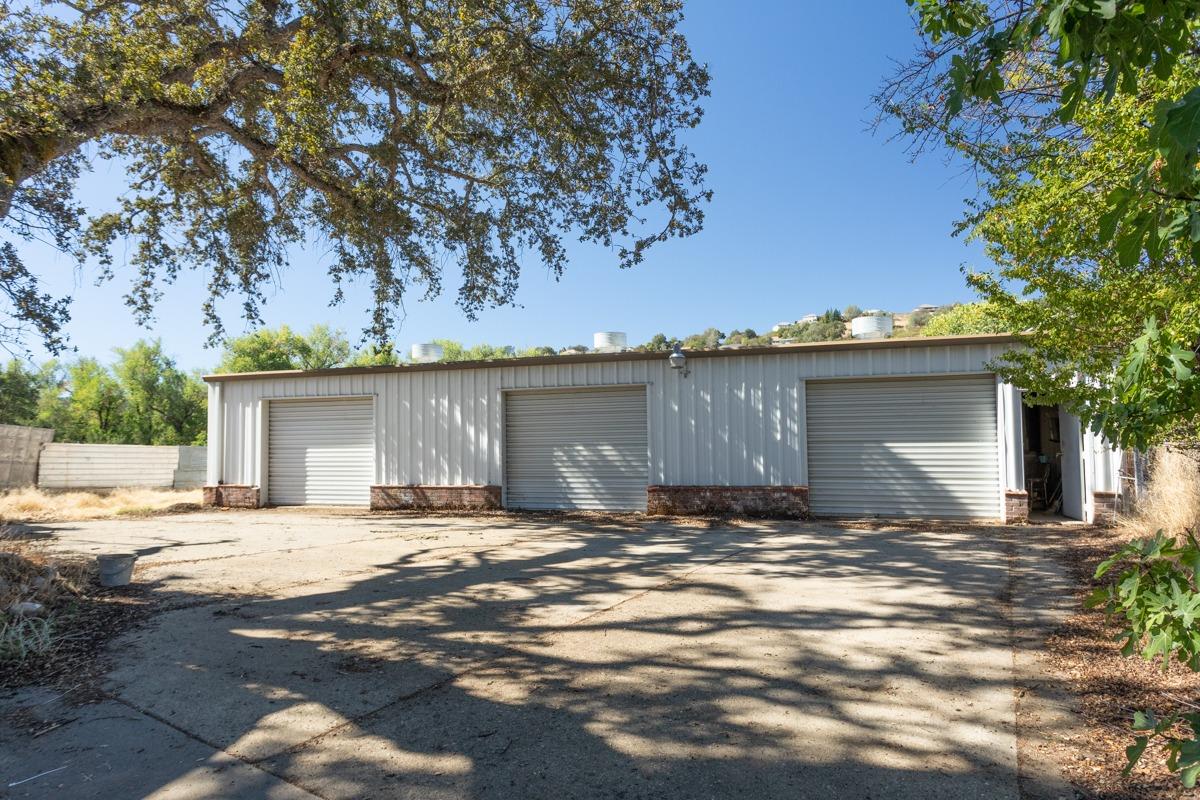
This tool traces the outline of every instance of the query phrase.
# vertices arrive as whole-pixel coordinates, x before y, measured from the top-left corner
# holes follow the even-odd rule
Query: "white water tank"
[[[893,334],[893,316],[876,314],[860,316],[853,319],[851,323],[851,331],[853,339],[866,339],[885,338]]]
[[[444,353],[442,346],[434,343],[418,343],[411,346],[411,360],[415,363],[431,363],[440,361],[443,357]]]
[[[596,332],[593,336],[593,350],[597,352],[605,352],[610,353],[617,352],[621,352],[627,349],[627,337],[625,332]]]

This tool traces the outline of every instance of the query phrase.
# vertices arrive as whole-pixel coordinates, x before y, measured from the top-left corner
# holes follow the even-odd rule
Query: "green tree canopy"
[[[301,369],[309,370],[326,369],[345,365],[352,355],[352,347],[344,332],[340,330],[332,330],[326,325],[319,324],[313,326],[303,338],[303,344],[296,355]]]
[[[43,377],[39,372],[29,369],[18,359],[11,359],[0,373],[0,424],[33,425],[36,419],[39,399],[44,383]]]
[[[1200,317],[1196,308],[1200,230],[1200,73],[1196,64],[1198,0],[1145,3],[1104,2],[908,0],[916,8],[923,39],[913,58],[887,79],[877,98],[884,119],[896,120],[915,150],[943,146],[969,161],[983,180],[983,195],[972,203],[960,229],[982,240],[998,270],[967,274],[969,283],[998,310],[1010,330],[1027,331],[1029,348],[1007,362],[1001,372],[1048,402],[1061,402],[1121,443],[1143,446],[1195,425],[1188,398],[1200,395],[1195,353],[1200,346]],[[1136,411],[1127,404],[1139,398],[1149,403]]]
[[[651,339],[637,348],[642,351],[649,352],[669,351],[673,350],[676,344],[682,344],[682,341],[674,337],[667,337],[664,333],[659,333],[654,335]]]
[[[771,342],[771,336],[760,336],[753,328],[749,328],[742,330],[732,330],[724,342],[728,345],[747,346],[768,346]]]
[[[227,339],[224,343],[222,357],[216,369],[217,373],[233,373],[300,369],[302,354],[306,348],[304,337],[296,333],[286,324],[276,328],[261,328],[244,335]]]
[[[123,443],[126,429],[124,422],[128,405],[120,383],[103,364],[93,358],[82,358],[67,366],[62,395],[57,388],[44,417],[49,427],[55,428],[57,438],[61,441],[100,443]]]
[[[919,336],[945,336],[1009,332],[1004,317],[991,305],[985,302],[958,304],[938,310],[920,327]]]
[[[319,324],[312,326],[306,334],[297,333],[285,324],[275,328],[261,328],[241,336],[224,340],[222,356],[216,372],[244,372],[286,370],[318,370],[350,365],[397,363],[391,343],[371,345],[355,353],[344,331]]]
[[[39,391],[35,415],[21,423],[54,428],[56,441],[95,443],[174,445],[203,444],[206,438],[207,391],[198,376],[182,371],[157,341],[142,341],[117,351],[111,368],[92,358],[82,358],[65,365],[55,361],[46,362],[35,375]]]
[[[686,349],[715,349],[719,347],[726,337],[725,333],[714,327],[710,327],[699,333],[683,338],[682,347]]]
[[[346,366],[362,367],[381,366],[394,366],[400,364],[402,359],[391,342],[382,345],[376,344],[371,344],[353,353],[345,363]]]
[[[62,347],[68,301],[45,294],[38,274],[20,259],[12,241],[40,235],[67,251],[97,258],[109,278],[126,260],[134,275],[127,300],[139,322],[150,320],[159,292],[183,269],[201,269],[211,276],[204,311],[215,342],[223,337],[218,300],[239,295],[246,320],[257,323],[265,289],[296,244],[319,240],[339,302],[345,281],[363,280],[374,296],[367,332],[382,345],[410,288],[427,297],[442,291],[444,263],[462,274],[456,302],[470,318],[486,307],[512,302],[524,252],[534,253],[555,276],[567,268],[566,233],[613,248],[620,266],[636,265],[654,243],[698,232],[703,222],[705,168],[681,142],[680,133],[698,124],[709,79],[680,32],[681,0],[541,0],[434,3],[352,0],[212,3],[193,0],[82,0],[6,6],[0,18],[0,231],[1,335],[11,340],[30,327],[52,351]],[[112,212],[82,209],[72,192],[80,174],[95,159],[115,159],[129,179]]]
[[[192,444],[205,438],[207,422],[206,411],[207,392],[199,379],[180,370],[173,359],[165,354],[159,341],[148,342],[143,340],[125,349],[117,349],[112,372],[118,381],[125,400],[121,442],[133,444]]]
[[[552,356],[558,353],[553,347],[547,346],[532,346],[516,351],[516,357],[523,357]]]
[[[478,344],[468,347],[457,341],[448,339],[434,339],[432,343],[439,345],[443,348],[442,362],[450,362],[503,359],[513,357],[515,353],[514,347],[501,345],[492,345],[484,343]]]

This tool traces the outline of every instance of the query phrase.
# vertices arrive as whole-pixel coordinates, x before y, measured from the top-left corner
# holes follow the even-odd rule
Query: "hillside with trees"
[[[71,360],[54,359],[36,367],[15,358],[0,370],[0,423],[55,428],[57,441],[172,445],[204,443],[206,420],[206,390],[198,372],[184,371],[164,352],[160,341],[139,340],[128,348],[115,350],[110,364],[88,357]],[[235,373],[397,365],[406,362],[406,354],[393,344],[371,344],[356,348],[343,330],[316,324],[303,333],[284,325],[225,339],[214,373]],[[853,304],[842,310],[829,309],[816,319],[781,326],[764,335],[749,327],[725,332],[713,326],[681,338],[660,333],[635,349],[644,352],[670,352],[677,344],[690,350],[766,346],[776,343],[834,341],[849,338],[849,320],[862,312]],[[897,328],[896,335],[954,335],[1000,331],[1002,320],[986,302],[945,307],[932,314],[910,314],[906,327]],[[434,339],[443,351],[442,362],[492,360],[586,352],[590,349],[582,345],[559,349],[547,345],[519,348],[508,345],[481,343],[469,345],[450,339]]]

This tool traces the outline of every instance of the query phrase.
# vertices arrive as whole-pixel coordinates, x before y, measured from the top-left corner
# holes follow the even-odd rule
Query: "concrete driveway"
[[[49,690],[26,690],[2,699],[0,714],[24,724],[0,726],[0,783],[10,797],[481,798],[1014,798],[1059,790],[1051,770],[1021,756],[1020,703],[1029,686],[1053,688],[1030,667],[1029,652],[1056,611],[1043,600],[1063,591],[1062,578],[1038,550],[1038,529],[897,528],[870,531],[833,523],[704,523],[540,517],[420,518],[268,510],[44,526],[47,546],[80,553],[133,548],[143,552],[138,579],[153,584],[165,607],[148,625],[115,641],[102,701],[85,705]]]

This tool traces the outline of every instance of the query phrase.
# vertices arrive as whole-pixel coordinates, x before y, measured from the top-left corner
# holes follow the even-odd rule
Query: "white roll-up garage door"
[[[999,518],[1002,512],[995,384],[993,376],[953,378],[810,382],[806,383],[810,502],[813,514],[837,516],[908,516],[938,518]]]
[[[506,504],[511,508],[556,509],[645,510],[648,469],[646,398],[643,386],[634,388],[511,392],[505,395]]]
[[[271,400],[269,406],[268,452],[269,456],[268,483],[269,503],[277,505],[334,505],[367,506],[370,501],[370,488],[374,480],[374,444],[373,401],[370,397],[291,400]]]

